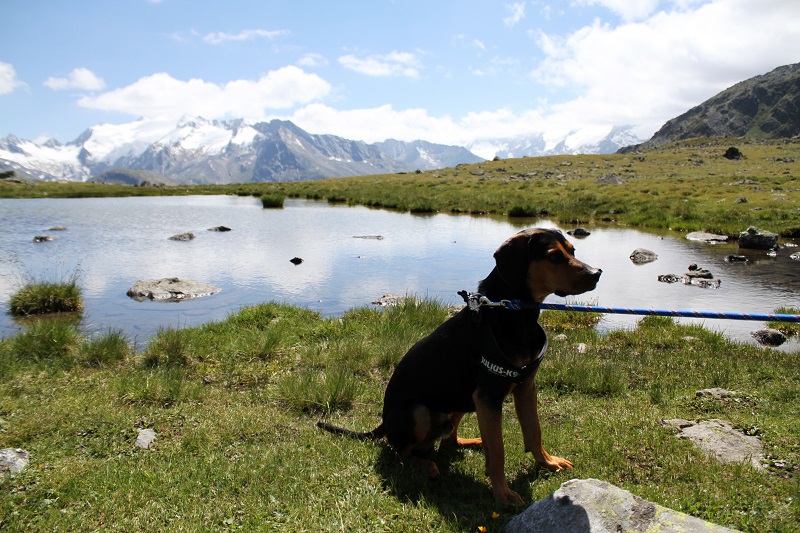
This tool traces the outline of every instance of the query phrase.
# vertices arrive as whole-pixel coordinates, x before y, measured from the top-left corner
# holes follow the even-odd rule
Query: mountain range
[[[463,147],[439,145],[423,141],[405,142],[389,140],[381,143],[368,144],[331,135],[313,135],[287,121],[274,120],[269,122],[249,123],[242,120],[219,121],[193,117],[185,117],[173,124],[141,120],[119,125],[101,124],[88,129],[74,141],[64,144],[51,140],[39,143],[10,136],[0,140],[0,170],[14,170],[19,176],[45,180],[104,181],[108,176],[103,173],[115,170],[113,181],[119,181],[119,168],[149,172],[147,181],[188,184],[287,181],[432,169],[484,161]]]
[[[332,135],[319,135],[308,133],[291,122],[278,120],[254,123],[238,120],[222,121],[186,116],[176,123],[140,120],[123,124],[101,124],[91,127],[73,141],[65,144],[52,140],[39,143],[10,135],[0,140],[0,170],[13,170],[18,176],[42,180],[93,181],[136,184],[143,182],[173,184],[229,183],[310,180],[323,178],[427,170],[485,161],[469,149],[479,147],[486,151],[486,144],[479,141],[465,147],[435,144],[421,140],[410,142],[391,140],[369,144]],[[569,148],[566,139],[549,150],[542,135],[490,141],[490,150],[501,158],[572,153],[610,153],[623,146],[639,141],[628,132],[628,128],[614,128],[606,137],[594,143]]]
[[[219,121],[187,116],[176,122],[140,120],[122,124],[101,124],[91,127],[73,141],[65,144],[52,140],[37,142],[21,139],[11,135],[0,140],[0,171],[14,171],[19,177],[46,180],[95,181],[104,182],[190,184],[312,180],[322,178],[428,170],[484,161],[474,152],[492,153],[501,158],[565,154],[630,152],[692,137],[725,136],[761,138],[793,137],[800,134],[800,63],[777,68],[769,73],[739,83],[666,123],[651,139],[644,142],[633,134],[634,126],[616,126],[589,141],[579,132],[574,132],[555,144],[546,142],[543,134],[503,139],[478,140],[464,147],[435,144],[421,140],[410,142],[391,140],[369,144],[332,135],[310,134],[289,121],[251,122],[240,120]]]

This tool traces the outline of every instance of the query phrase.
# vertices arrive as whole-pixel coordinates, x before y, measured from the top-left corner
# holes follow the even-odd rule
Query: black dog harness
[[[514,365],[502,351],[499,346],[491,327],[486,323],[481,323],[479,316],[480,307],[485,304],[486,299],[479,294],[462,291],[458,293],[466,302],[469,308],[474,314],[474,318],[479,324],[478,329],[480,337],[479,339],[481,356],[480,367],[484,375],[512,383],[520,384],[536,371],[544,357],[548,346],[546,333],[538,322],[534,323],[544,341],[539,352],[531,363],[521,368]]]
[[[481,326],[480,333],[481,355],[480,365],[483,371],[493,377],[517,384],[521,383],[536,371],[544,357],[548,346],[546,334],[541,326],[536,322],[536,326],[545,340],[533,362],[521,368],[512,364],[501,350],[491,329],[488,325]]]

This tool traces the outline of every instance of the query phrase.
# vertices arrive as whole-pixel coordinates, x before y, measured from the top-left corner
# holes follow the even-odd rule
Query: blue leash
[[[672,310],[637,308],[623,308],[567,304],[538,303],[520,300],[502,300],[494,303],[483,295],[462,291],[458,293],[464,298],[471,309],[476,310],[481,306],[494,307],[503,307],[510,310],[532,309],[537,308],[542,309],[564,311],[589,312],[608,314],[618,314],[679,317],[714,319],[789,322],[800,322],[800,314],[773,314],[720,312],[708,311]]]

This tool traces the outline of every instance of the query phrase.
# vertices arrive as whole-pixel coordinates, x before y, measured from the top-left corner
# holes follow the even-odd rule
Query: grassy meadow
[[[410,298],[388,309],[354,308],[340,317],[325,318],[310,310],[273,302],[237,310],[226,319],[192,328],[160,330],[146,345],[135,345],[118,330],[87,336],[71,321],[43,319],[30,322],[22,333],[0,340],[0,448],[22,448],[30,453],[30,465],[14,477],[0,474],[0,531],[432,531],[455,532],[499,531],[519,509],[495,507],[480,450],[442,451],[435,456],[443,475],[435,481],[403,464],[383,443],[361,442],[320,431],[314,424],[320,419],[358,430],[371,429],[379,423],[383,390],[394,366],[408,348],[447,318],[449,310],[435,300]],[[512,487],[530,503],[546,497],[571,478],[598,478],[662,505],[741,531],[800,532],[800,359],[797,354],[737,343],[701,327],[679,325],[667,318],[647,317],[634,329],[599,335],[594,328],[599,315],[545,311],[541,317],[551,344],[537,378],[545,448],[576,463],[573,470],[554,474],[538,469],[524,449],[512,402],[504,405],[506,469]],[[545,213],[565,224],[607,220],[638,226],[737,233],[751,224],[787,235],[800,235],[797,168],[800,141],[756,143],[725,139],[687,142],[643,154],[522,158],[427,172],[293,183],[154,188],[88,184],[0,184],[0,197],[89,196],[144,194],[239,194],[273,198],[296,196],[420,212],[485,213]],[[766,470],[712,460],[661,424],[663,419],[724,419],[765,442]],[[738,391],[726,399],[697,398],[695,391],[712,386]],[[151,450],[134,447],[139,429],[157,432]],[[721,157],[728,145],[738,146],[748,159],[730,162]],[[470,414],[461,426],[463,436],[478,436],[476,418]],[[597,185],[610,172],[625,180],[624,185]]]

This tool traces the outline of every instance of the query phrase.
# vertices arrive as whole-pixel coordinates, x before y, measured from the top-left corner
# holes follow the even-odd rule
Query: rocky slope
[[[656,147],[672,142],[689,138],[718,136],[760,139],[791,138],[800,135],[800,63],[780,67],[766,74],[754,77],[733,86],[668,122],[647,142],[620,150],[626,152],[638,149]]]

